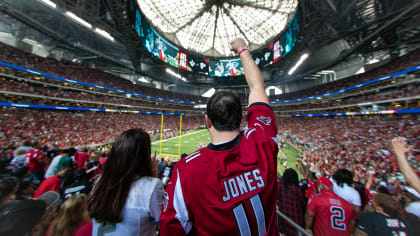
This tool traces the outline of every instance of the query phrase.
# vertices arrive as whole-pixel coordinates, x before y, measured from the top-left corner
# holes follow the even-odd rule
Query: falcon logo
[[[194,67],[196,65],[194,61],[192,60],[190,60],[189,65],[190,63],[191,67]]]
[[[163,205],[164,209],[163,207],[163,211],[166,211],[169,199],[168,193],[166,191],[164,194]]]
[[[271,119],[270,117],[266,117],[260,116],[262,117],[257,117],[257,120],[263,123],[268,126],[269,125],[271,124]]]

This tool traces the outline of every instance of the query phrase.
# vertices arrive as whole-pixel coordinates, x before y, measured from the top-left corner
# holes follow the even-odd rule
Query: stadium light
[[[99,28],[95,28],[95,32],[104,37],[112,41],[114,41],[114,38],[107,32]]]
[[[139,77],[138,80],[139,81],[145,83],[150,83],[150,81],[146,79],[144,78],[146,77],[141,76],[143,77]]]
[[[55,9],[56,7],[56,3],[53,2],[49,0],[40,0],[40,1],[50,7]]]
[[[80,24],[90,29],[92,28],[92,25],[86,21],[81,18],[77,16],[73,13],[69,11],[66,11],[66,15]]]
[[[295,65],[289,70],[288,75],[292,75],[295,71],[309,56],[309,55],[310,54],[307,53],[303,54]]]
[[[189,82],[185,79],[187,78],[182,77],[180,74],[176,73],[168,68],[166,70],[167,74],[168,73],[185,82]]]
[[[180,75],[181,74],[176,73],[168,68],[167,67],[166,72],[180,79],[183,77]]]
[[[210,97],[215,93],[215,89],[213,88],[210,89],[203,94],[201,95],[204,97]]]
[[[365,73],[365,69],[366,68],[362,67],[355,73],[355,75]]]

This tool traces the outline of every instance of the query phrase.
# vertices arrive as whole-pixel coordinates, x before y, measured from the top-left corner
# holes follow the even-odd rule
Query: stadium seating
[[[304,163],[310,165],[313,170],[322,171],[331,175],[337,168],[346,168],[353,171],[358,175],[360,179],[366,179],[369,170],[377,172],[377,181],[392,179],[396,177],[396,172],[398,169],[390,143],[391,139],[397,136],[402,136],[407,138],[415,147],[418,156],[409,156],[414,169],[420,167],[419,151],[420,141],[417,136],[420,131],[420,121],[416,119],[385,119],[371,116],[369,117],[302,118],[286,118],[278,120],[278,127],[281,132],[283,139],[288,141],[302,150],[302,159]]]

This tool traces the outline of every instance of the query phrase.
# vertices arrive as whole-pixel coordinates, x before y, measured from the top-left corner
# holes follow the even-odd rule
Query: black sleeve
[[[357,223],[357,228],[358,228],[362,231],[368,234],[369,235],[371,235],[374,217],[374,216],[370,215],[372,214],[366,213],[362,213]]]

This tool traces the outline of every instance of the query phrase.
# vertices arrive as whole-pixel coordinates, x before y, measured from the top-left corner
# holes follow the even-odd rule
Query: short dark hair
[[[23,140],[23,146],[31,146],[31,142],[29,140],[25,140],[24,142]]]
[[[281,182],[285,185],[290,186],[288,185],[293,185],[298,186],[299,182],[298,179],[298,175],[296,171],[293,169],[289,168],[285,170],[281,179]]]
[[[339,169],[334,173],[332,177],[336,181],[337,185],[338,185],[342,187],[343,185],[343,183],[348,183],[346,184],[351,185],[353,182],[353,173],[346,169]]]
[[[14,177],[7,177],[3,179],[0,179],[0,201],[3,201],[5,198],[14,193],[15,190],[17,190],[16,188],[18,185],[18,179]]]
[[[221,131],[231,131],[239,129],[242,117],[242,109],[240,99],[233,92],[229,91],[221,91],[216,93],[208,100],[207,105],[207,114],[212,124],[216,130]]]
[[[388,188],[385,187],[381,185],[381,187],[380,185],[377,190],[379,193],[388,194],[386,195],[391,195],[388,189]]]
[[[102,174],[91,195],[89,201],[89,210],[92,218],[101,223],[108,224],[113,224],[123,221],[122,211],[128,196],[132,182],[139,178],[146,176],[155,176],[155,172],[153,168],[151,156],[151,145],[149,133],[141,129],[130,129],[119,135],[113,144],[106,162],[105,163]]]

